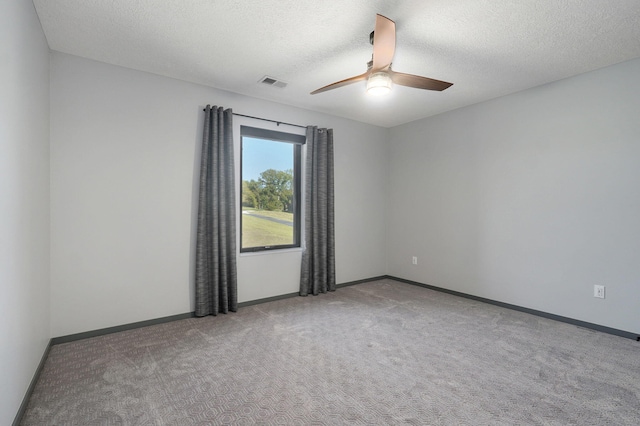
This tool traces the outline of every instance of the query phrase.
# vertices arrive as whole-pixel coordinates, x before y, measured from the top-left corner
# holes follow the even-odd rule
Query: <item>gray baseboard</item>
[[[468,294],[410,280],[388,275],[384,275],[337,284],[336,288],[340,288],[385,279],[390,279],[450,294],[457,296],[514,310],[586,328],[635,340],[640,342],[640,335],[630,332],[570,318],[524,307]],[[194,312],[181,314],[117,326],[59,337],[51,339],[47,352],[50,346],[122,331],[194,317]],[[239,303],[239,308],[295,297],[300,295],[296,292]]]
[[[355,285],[385,279],[390,278],[390,277],[386,275],[381,275],[383,276],[378,276],[366,279],[357,280],[344,283],[340,284],[337,284],[336,287],[339,288]]]
[[[144,327],[183,319],[191,318],[195,316],[194,312],[179,314],[171,316],[137,322],[111,327],[90,331],[69,335],[52,338],[52,345],[55,345],[98,336]]]
[[[55,345],[74,341],[133,329],[184,319],[195,317],[195,312],[186,313],[154,319],[132,323],[90,331],[52,338],[50,345]],[[298,296],[300,294],[296,292],[251,301],[243,302],[238,304],[238,308],[279,300]],[[338,284],[336,287],[339,288],[383,279],[388,277],[385,275]]]
[[[279,300],[285,299],[293,297],[298,297],[300,293],[296,292],[260,299],[239,303],[238,306],[240,308],[253,305]],[[375,277],[342,283],[336,285],[336,288],[341,288],[354,285],[368,282],[375,281],[387,278],[387,276],[379,276]]]
[[[534,315],[570,324],[577,326],[602,332],[638,341],[640,341],[640,334],[630,332],[566,317],[515,305],[497,301],[460,292],[405,279],[392,276],[387,276],[387,278],[413,285],[422,287],[485,303]]]
[[[238,308],[241,308],[254,305],[290,298],[294,297],[299,296],[299,293],[290,293],[259,299],[254,300],[245,302],[238,303]]]
[[[42,370],[44,366],[49,353],[51,348],[53,344],[51,338],[46,347],[36,370],[33,376],[29,386],[24,396],[21,404],[12,424],[12,426],[18,426],[21,422],[27,407],[30,398],[33,392]]]

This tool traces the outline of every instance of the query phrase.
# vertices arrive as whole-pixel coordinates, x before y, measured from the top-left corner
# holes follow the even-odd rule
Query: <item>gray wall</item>
[[[208,103],[232,107],[236,112],[306,125],[311,124],[335,129],[336,233],[337,280],[343,282],[383,275],[386,271],[384,195],[385,191],[388,130],[377,127],[172,79],[53,52],[51,64],[51,332],[53,337],[193,311],[193,245],[196,179],[202,133],[203,106]],[[287,252],[240,256],[238,264],[240,302],[295,292],[298,288],[301,251],[292,250]],[[236,117],[234,123],[238,127],[241,119]]]
[[[9,0],[2,3],[0,18],[0,310],[2,317],[0,324],[0,425],[11,424],[49,340],[49,138],[49,50],[32,3],[24,0]]]
[[[388,271],[391,275],[636,333],[640,332],[640,92],[640,59],[638,59],[394,128],[390,132],[390,146],[388,208]],[[606,300],[593,298],[593,284],[606,285]],[[418,265],[412,265],[411,256],[418,256]]]

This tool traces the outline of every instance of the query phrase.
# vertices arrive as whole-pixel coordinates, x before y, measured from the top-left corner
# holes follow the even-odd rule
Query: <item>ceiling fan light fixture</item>
[[[391,78],[388,73],[384,72],[377,72],[372,74],[368,79],[367,84],[367,93],[371,95],[378,96],[385,95],[391,92],[392,84]]]

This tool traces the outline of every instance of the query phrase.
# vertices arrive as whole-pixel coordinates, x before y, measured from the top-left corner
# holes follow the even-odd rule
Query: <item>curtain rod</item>
[[[232,114],[236,116],[238,116],[255,119],[265,121],[276,123],[278,126],[281,124],[307,129],[307,126],[299,125],[286,122],[278,121],[264,118],[247,115],[237,113],[233,112]],[[204,112],[207,109],[203,109]]]

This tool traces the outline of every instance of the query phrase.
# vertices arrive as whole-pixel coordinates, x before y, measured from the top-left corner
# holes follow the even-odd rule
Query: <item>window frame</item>
[[[251,253],[301,248],[302,196],[302,148],[306,141],[305,135],[284,132],[244,125],[240,125],[240,145],[239,208],[239,230],[240,228],[239,249],[240,253]],[[249,137],[253,139],[262,139],[268,141],[289,143],[293,145],[293,240],[293,244],[250,247],[243,247],[243,208],[242,204],[243,198],[243,162],[244,138]]]

